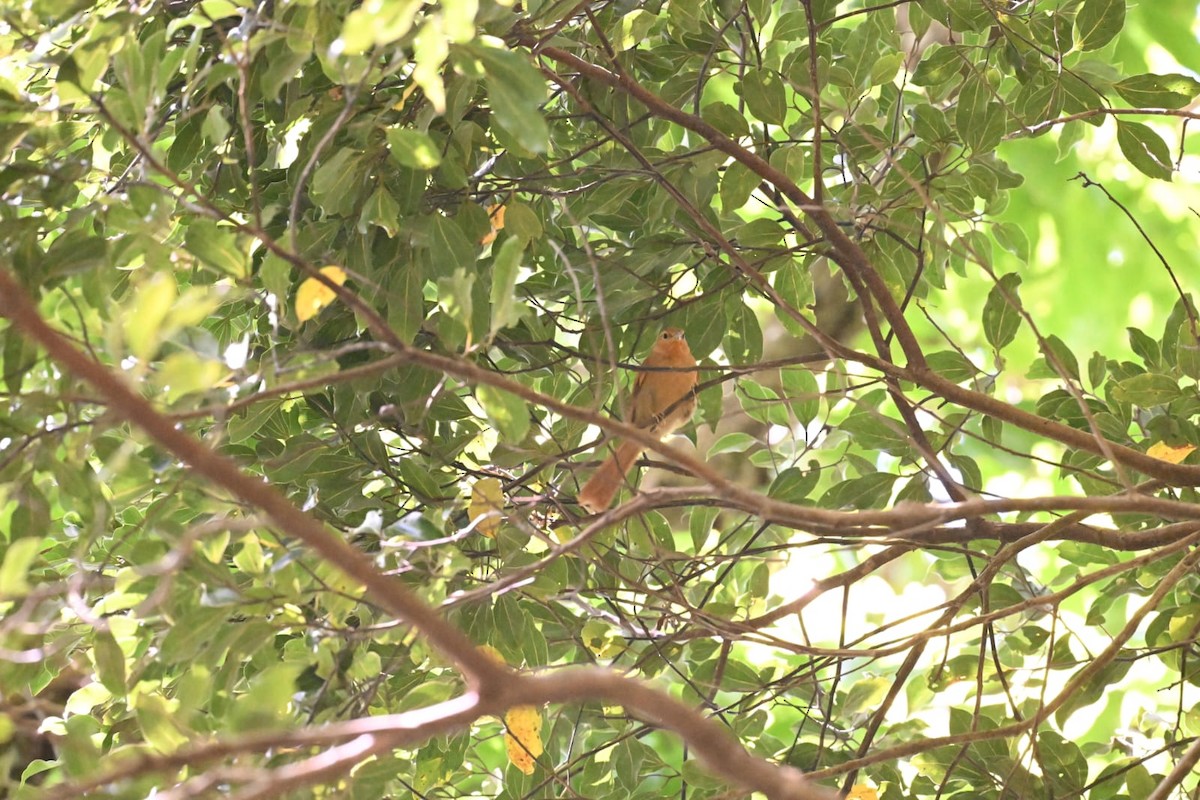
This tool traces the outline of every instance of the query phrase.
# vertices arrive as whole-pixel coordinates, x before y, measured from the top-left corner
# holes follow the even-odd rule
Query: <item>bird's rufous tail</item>
[[[591,513],[598,513],[608,508],[624,481],[629,470],[645,450],[642,446],[634,442],[622,441],[616,449],[602,464],[585,484],[578,497],[579,504]]]

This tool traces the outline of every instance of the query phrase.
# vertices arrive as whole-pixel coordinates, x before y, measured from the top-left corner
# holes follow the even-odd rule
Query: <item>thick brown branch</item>
[[[300,540],[365,587],[374,601],[408,622],[463,671],[479,695],[477,713],[522,705],[600,697],[621,704],[640,717],[678,733],[716,774],[780,800],[828,800],[833,794],[809,783],[796,769],[773,765],[751,756],[726,729],[665,693],[602,669],[569,670],[549,676],[520,677],[481,652],[462,632],[442,618],[395,579],[382,575],[367,558],[290,502],[271,485],[241,472],[236,462],[213,451],[179,428],[112,372],[76,348],[39,316],[31,299],[6,269],[0,269],[0,311],[25,335],[40,344],[56,362],[75,377],[88,383],[108,402],[111,410],[142,429],[164,448],[189,465],[193,472],[230,492],[244,502],[262,509],[282,530]],[[323,776],[328,772],[315,765],[309,776]]]
[[[208,448],[161,413],[111,371],[72,345],[63,335],[50,328],[37,312],[33,302],[7,269],[0,269],[0,314],[10,319],[20,332],[40,345],[66,371],[91,385],[108,403],[111,412],[140,427],[165,449],[186,463],[196,474],[225,489],[240,500],[263,510],[279,528],[300,540],[365,587],[373,601],[413,625],[439,650],[465,672],[473,684],[496,683],[507,670],[491,661],[466,636],[414,596],[399,581],[382,575],[366,557],[296,506],[271,485],[242,472],[235,461]]]

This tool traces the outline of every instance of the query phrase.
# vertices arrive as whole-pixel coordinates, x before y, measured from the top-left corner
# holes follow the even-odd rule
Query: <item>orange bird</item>
[[[655,369],[639,372],[634,384],[627,421],[634,426],[646,429],[659,438],[663,438],[687,423],[692,417],[696,404],[694,392],[698,379],[697,365],[680,328],[665,328],[641,366]],[[578,501],[589,513],[598,513],[608,508],[623,482],[627,473],[644,451],[643,445],[635,442],[622,441],[585,484],[579,495]]]

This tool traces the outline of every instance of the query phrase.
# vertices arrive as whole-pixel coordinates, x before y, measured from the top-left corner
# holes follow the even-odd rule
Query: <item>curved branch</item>
[[[959,386],[935,373],[925,361],[921,348],[886,286],[871,266],[866,254],[846,234],[825,208],[816,203],[786,175],[700,118],[672,106],[627,76],[618,75],[557,47],[541,46],[537,52],[571,68],[590,78],[629,95],[644,105],[654,114],[700,135],[716,148],[743,164],[775,187],[791,202],[812,218],[838,254],[838,262],[868,285],[874,298],[892,326],[908,361],[905,368],[881,359],[858,358],[861,363],[881,371],[890,378],[913,382],[961,406],[985,413],[1034,433],[1103,457],[1112,457],[1122,464],[1175,485],[1200,486],[1200,467],[1165,462],[1109,440],[1099,443],[1092,434],[1027,412],[989,396]],[[531,41],[521,38],[520,43],[530,45]]]
[[[24,335],[39,344],[65,371],[86,382],[108,401],[111,412],[144,430],[160,445],[187,464],[191,470],[249,505],[262,509],[275,524],[316,551],[322,557],[359,582],[372,596],[372,600],[417,628],[435,648],[451,659],[474,684],[501,679],[509,671],[479,651],[471,640],[428,607],[399,582],[382,575],[365,556],[312,517],[300,510],[273,486],[243,473],[233,459],[215,452],[159,412],[112,371],[83,353],[42,319],[29,296],[6,268],[0,268],[0,315],[7,316]]]
[[[31,299],[7,269],[0,269],[0,315],[8,317],[20,332],[43,347],[60,366],[107,398],[112,412],[136,425],[198,474],[248,504],[262,509],[282,530],[301,541],[366,588],[374,601],[411,624],[465,674],[472,688],[457,713],[426,721],[431,735],[452,718],[460,728],[468,716],[494,713],[512,706],[600,698],[623,705],[646,720],[677,733],[713,772],[728,780],[782,800],[829,800],[835,795],[810,783],[797,769],[768,763],[749,754],[727,729],[660,690],[600,668],[572,669],[546,676],[523,676],[492,660],[465,635],[396,580],[380,573],[365,556],[296,506],[271,485],[243,473],[235,461],[212,450],[180,429],[111,371],[72,345],[41,318]],[[335,767],[350,768],[357,760],[345,757],[325,765],[314,763],[308,771],[298,770],[296,779],[324,777]],[[347,753],[366,756],[373,751],[370,740],[362,740]]]

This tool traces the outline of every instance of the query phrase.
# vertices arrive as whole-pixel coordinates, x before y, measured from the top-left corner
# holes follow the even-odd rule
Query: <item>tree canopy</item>
[[[1193,303],[1196,157],[1186,148],[1200,88],[1196,4],[1175,0],[654,1],[442,0],[33,0],[3,8],[0,85],[0,759],[7,796],[26,798],[189,796],[721,798],[753,791],[772,798],[1172,798],[1196,791],[1200,540],[1200,318]],[[639,366],[662,327],[681,327],[701,367],[695,420],[666,443],[620,420]],[[612,510],[588,516],[574,498],[617,436],[644,444],[647,453]]]

